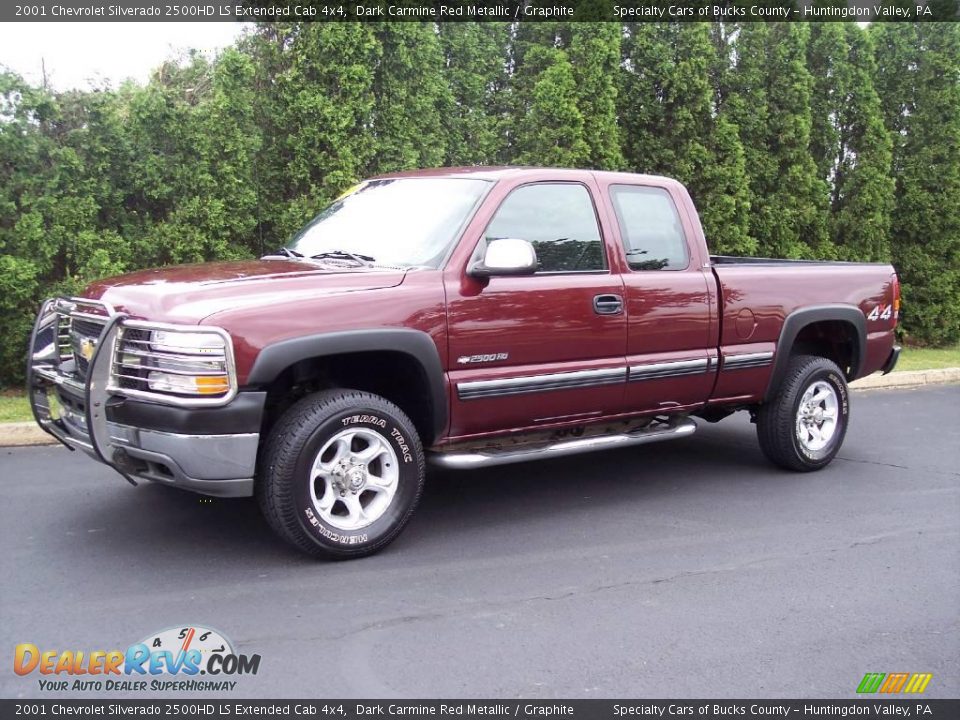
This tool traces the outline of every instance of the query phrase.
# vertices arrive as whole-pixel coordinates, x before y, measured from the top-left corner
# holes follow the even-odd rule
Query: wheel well
[[[420,363],[412,356],[402,352],[384,351],[369,351],[311,358],[299,361],[287,367],[266,387],[267,396],[261,433],[265,435],[280,416],[294,403],[305,395],[324,389],[345,388],[366,391],[380,396],[397,405],[413,422],[424,445],[430,445],[435,439],[433,400],[426,372]]]
[[[791,355],[802,354],[820,356],[835,362],[841,369],[848,380],[852,379],[860,361],[859,335],[853,323],[841,320],[825,320],[811,323],[803,327],[798,334],[790,350]]]

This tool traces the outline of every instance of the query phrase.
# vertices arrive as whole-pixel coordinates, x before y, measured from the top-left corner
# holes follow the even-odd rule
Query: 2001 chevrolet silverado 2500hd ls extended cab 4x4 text
[[[695,432],[694,416],[713,422],[741,409],[756,419],[760,446],[773,463],[792,470],[812,471],[829,464],[843,441],[849,419],[848,380],[895,366],[899,350],[893,343],[900,302],[898,278],[891,266],[710,257],[694,205],[683,186],[668,178],[619,173],[525,168],[462,168],[400,173],[363,182],[331,204],[277,253],[257,261],[216,263],[141,271],[92,284],[80,298],[52,298],[40,309],[29,350],[28,389],[38,423],[61,441],[113,467],[133,483],[144,479],[222,497],[256,495],[269,524],[286,540],[308,553],[330,557],[362,556],[382,548],[400,533],[421,495],[428,460],[449,468],[470,468],[671,439]]]

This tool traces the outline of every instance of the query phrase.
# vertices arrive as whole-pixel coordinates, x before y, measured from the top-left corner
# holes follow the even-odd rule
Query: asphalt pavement
[[[0,449],[0,526],[4,545],[0,558],[0,697],[102,697],[106,693],[40,692],[37,674],[15,676],[11,657],[16,643],[35,643],[40,649],[107,650],[124,648],[165,627],[199,624],[221,630],[242,653],[262,655],[259,674],[238,678],[232,697],[564,698],[763,697],[851,698],[865,672],[930,672],[927,698],[960,697],[960,386],[854,393],[851,427],[839,458],[823,472],[803,475],[779,471],[763,460],[746,414],[708,425],[691,438],[644,447],[487,470],[431,474],[421,507],[401,538],[375,558],[327,564],[304,558],[272,536],[252,500],[211,500],[150,484],[134,489],[112,471],[59,447]]]

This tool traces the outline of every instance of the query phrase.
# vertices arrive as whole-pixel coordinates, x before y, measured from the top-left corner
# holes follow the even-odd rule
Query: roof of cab
[[[376,176],[376,179],[416,177],[448,177],[481,179],[495,181],[510,178],[528,176],[532,178],[543,179],[548,176],[558,179],[581,180],[586,176],[592,175],[598,179],[613,181],[620,180],[626,182],[640,180],[647,184],[666,185],[678,182],[670,178],[663,176],[597,170],[525,166],[464,166],[452,167],[420,169],[390,173]]]

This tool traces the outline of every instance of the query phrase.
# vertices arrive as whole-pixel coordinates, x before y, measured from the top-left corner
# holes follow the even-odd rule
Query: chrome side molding
[[[676,377],[688,375],[702,374],[710,370],[711,361],[707,358],[676,361],[672,361],[650,364],[632,365],[629,369],[629,381],[635,381]]]
[[[774,355],[773,351],[744,354],[723,355],[723,361],[722,370],[735,370],[762,367],[772,363]]]
[[[663,441],[692,435],[697,430],[697,425],[692,419],[684,418],[667,425],[653,425],[635,432],[559,441],[554,443],[532,447],[500,450],[484,450],[473,452],[436,452],[429,455],[430,464],[447,469],[469,469],[560,457],[582,453]]]
[[[495,397],[556,390],[590,387],[622,383],[626,378],[628,370],[624,367],[620,367],[546,374],[457,383],[457,389],[459,400],[466,400],[489,397]]]

